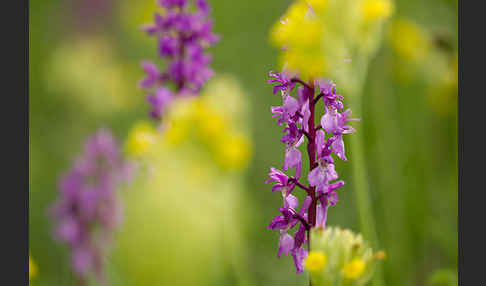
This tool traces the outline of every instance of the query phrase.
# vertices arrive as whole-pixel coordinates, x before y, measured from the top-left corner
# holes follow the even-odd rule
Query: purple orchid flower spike
[[[321,79],[306,82],[284,71],[280,73],[270,72],[270,83],[276,84],[273,88],[273,93],[282,92],[282,106],[271,107],[272,117],[278,117],[277,124],[284,127],[284,134],[280,141],[285,144],[285,153],[282,171],[271,168],[267,183],[273,182],[272,191],[281,191],[284,198],[284,206],[279,209],[280,214],[271,221],[268,228],[280,230],[280,236],[277,256],[292,254],[297,273],[302,273],[304,269],[303,262],[308,252],[305,245],[310,243],[308,236],[310,230],[316,227],[325,228],[328,214],[328,208],[336,204],[338,200],[336,190],[344,185],[344,181],[340,180],[334,164],[334,155],[343,160],[347,160],[342,135],[353,133],[354,129],[347,122],[357,120],[350,117],[350,109],[340,113],[343,108],[343,97],[337,93],[336,85],[332,81]],[[307,154],[309,161],[308,186],[301,183],[300,178],[302,171],[302,153],[296,148],[307,139]],[[295,192],[296,186],[306,192],[306,197],[298,213],[296,209],[298,203],[297,198],[290,193]],[[320,103],[324,103],[324,114],[321,118],[320,125],[315,127],[316,107]],[[295,177],[290,177],[283,172],[295,168]],[[295,98],[290,92],[295,88],[296,84],[300,84]],[[299,225],[293,236],[288,231]],[[317,86],[319,94],[314,93]]]
[[[154,93],[162,88],[168,89],[170,81],[174,87],[171,98],[198,94],[205,82],[212,77],[213,71],[209,66],[212,59],[204,50],[208,47],[213,45],[219,40],[219,36],[212,33],[212,20],[208,19],[210,8],[206,0],[195,0],[191,2],[187,0],[158,0],[158,4],[166,10],[163,15],[155,13],[154,23],[143,27],[144,31],[150,36],[156,37],[158,42],[158,55],[167,60],[166,68],[162,73],[154,63],[143,62],[142,66],[147,76],[139,83],[140,87],[148,92],[147,100],[152,106],[150,113],[151,117],[157,120],[161,119],[164,112],[164,107],[167,97],[162,97]],[[194,5],[194,9],[190,8],[190,3]]]
[[[110,131],[102,129],[93,136],[89,138],[84,147],[83,154],[76,159],[70,171],[59,180],[59,198],[51,207],[50,214],[55,223],[54,236],[57,240],[65,244],[70,248],[72,269],[80,281],[85,281],[90,273],[94,273],[101,282],[103,280],[104,268],[102,261],[114,231],[120,226],[122,217],[121,206],[117,193],[117,188],[123,183],[130,179],[133,165],[123,160],[119,147]]]

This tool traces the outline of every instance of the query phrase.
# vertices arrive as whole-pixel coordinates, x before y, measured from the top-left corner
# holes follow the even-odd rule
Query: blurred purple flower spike
[[[186,0],[159,0],[158,4],[165,9],[164,15],[155,13],[154,23],[143,27],[143,29],[148,35],[157,37],[158,43],[158,55],[168,61],[164,72],[160,72],[155,64],[143,61],[142,66],[147,76],[140,82],[139,86],[147,91],[148,102],[152,105],[151,117],[159,121],[162,117],[165,110],[161,106],[161,101],[155,93],[162,88],[169,90],[169,84],[174,86],[172,97],[191,95],[197,95],[206,81],[212,77],[213,71],[209,66],[212,60],[210,56],[205,53],[205,48],[215,44],[221,38],[212,32],[212,20],[207,18],[210,10],[209,4],[204,0],[195,0],[193,13],[190,8],[190,2]]]
[[[50,214],[55,224],[54,237],[59,241],[67,245],[71,252],[72,268],[80,281],[85,281],[90,274],[94,273],[99,280],[103,282],[104,272],[103,260],[110,245],[112,233],[120,226],[122,219],[122,208],[117,191],[121,184],[129,181],[134,171],[134,165],[125,161],[122,157],[117,142],[109,130],[101,129],[86,141],[83,152],[75,161],[72,167],[65,175],[60,178],[58,186],[59,196],[57,200],[50,208]]]

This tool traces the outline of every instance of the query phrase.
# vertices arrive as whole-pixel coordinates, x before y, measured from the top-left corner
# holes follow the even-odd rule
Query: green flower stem
[[[353,184],[359,216],[360,229],[364,236],[371,242],[374,249],[377,249],[379,244],[375,226],[375,222],[371,205],[369,186],[367,179],[366,165],[363,147],[363,141],[359,131],[350,136],[350,147],[353,161],[352,168]],[[373,286],[380,286],[384,285],[381,268],[379,265],[373,279]],[[354,97],[355,104],[353,105],[353,109],[360,110],[361,96]]]
[[[367,170],[364,151],[362,134],[359,130],[349,137],[352,162],[352,168],[353,186],[358,210],[360,230],[363,234],[371,243],[374,249],[378,249],[379,245],[375,224],[370,196],[369,183],[367,179]],[[357,115],[362,116],[363,112],[362,107],[362,92],[367,73],[367,59],[355,62],[354,75],[354,79],[350,81],[350,84],[346,86],[344,95],[350,99],[350,104],[351,108]],[[381,286],[385,285],[381,266],[378,266],[372,281],[372,285],[377,286]]]

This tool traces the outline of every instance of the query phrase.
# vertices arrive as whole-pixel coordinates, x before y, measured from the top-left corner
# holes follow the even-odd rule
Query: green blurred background
[[[393,30],[397,25],[391,24],[384,36],[383,46],[371,64],[364,93],[362,114],[353,113],[363,121],[354,125],[365,141],[365,157],[373,211],[380,247],[387,252],[388,257],[383,264],[386,285],[456,285],[457,249],[457,2],[452,0],[395,0],[396,10],[391,23],[398,19],[410,25],[403,30]],[[121,141],[126,137],[134,122],[146,118],[148,106],[136,84],[143,75],[139,61],[156,57],[156,43],[140,31],[140,25],[151,21],[155,6],[154,0],[31,0],[30,5],[30,200],[29,251],[39,270],[31,285],[71,285],[74,281],[69,268],[67,250],[52,240],[46,209],[56,198],[56,180],[69,166],[73,157],[79,152],[84,138],[102,126],[110,127]],[[266,83],[269,70],[277,70],[277,52],[269,43],[268,36],[271,25],[281,17],[291,0],[247,0],[243,1],[211,0],[216,32],[222,35],[222,39],[211,51],[214,57],[213,67],[217,74],[232,74],[242,87],[251,112],[250,125],[253,155],[243,175],[242,188],[238,190],[244,198],[238,215],[244,218],[237,224],[241,231],[233,247],[240,247],[246,258],[243,264],[220,271],[238,272],[238,275],[221,275],[218,281],[204,282],[199,285],[236,285],[234,276],[250,285],[304,285],[308,284],[306,275],[296,275],[290,256],[277,260],[278,233],[266,229],[266,225],[277,213],[281,200],[265,182],[270,166],[281,167],[284,147],[279,141],[281,129],[271,117],[270,105],[280,105],[280,97],[272,94],[272,87]],[[339,192],[339,203],[329,211],[328,224],[359,230],[359,214],[356,207],[351,171],[353,158],[351,153],[346,164],[338,163],[336,169],[347,183]],[[123,273],[118,273],[119,279],[109,285],[167,285],[161,282],[141,279],[131,284],[123,279]],[[161,270],[170,263],[163,255],[145,258],[158,262]],[[129,251],[126,258],[113,263],[129,261],[136,251]],[[188,238],[186,244],[198,244],[197,238]],[[113,269],[125,269],[121,264]]]

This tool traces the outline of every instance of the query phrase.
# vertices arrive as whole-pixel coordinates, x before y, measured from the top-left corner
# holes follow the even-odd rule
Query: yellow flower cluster
[[[350,279],[354,280],[359,278],[363,273],[365,269],[365,265],[363,261],[362,260],[358,258],[354,258],[354,259],[345,265],[344,264],[343,271],[343,275],[346,279]]]
[[[309,76],[313,74],[320,74],[324,73],[326,64],[322,52],[321,42],[322,42],[323,29],[317,18],[308,16],[309,5],[304,1],[297,1],[292,4],[286,13],[279,22],[277,22],[272,31],[271,38],[272,42],[279,47],[286,49],[280,56],[282,65],[286,65],[293,70],[300,71],[304,75]]]
[[[343,229],[336,227],[329,227],[325,230],[319,229],[313,229],[311,232],[311,251],[304,261],[305,268],[309,271],[313,285],[330,285],[329,281],[340,281],[348,285],[346,281],[356,281],[356,285],[364,285],[372,277],[376,262],[385,258],[385,252],[379,251],[374,254],[372,250],[363,239],[360,234],[355,234],[349,230]],[[335,286],[341,284],[331,284]]]
[[[390,40],[392,47],[397,54],[407,60],[412,61],[419,61],[423,60],[430,49],[431,45],[431,40],[426,32],[418,25],[406,19],[397,19],[391,24]]]
[[[294,71],[298,71],[303,78],[329,76],[334,77],[340,70],[347,59],[355,57],[366,57],[375,52],[380,41],[381,28],[383,21],[389,18],[393,12],[393,6],[391,0],[295,0],[279,21],[273,26],[270,37],[273,44],[282,50],[280,57],[280,64]]]
[[[129,155],[139,156],[149,154],[152,148],[172,148],[189,144],[196,144],[209,152],[218,165],[224,169],[231,170],[239,170],[247,166],[251,155],[251,147],[246,128],[248,124],[243,117],[248,117],[240,115],[245,105],[241,100],[243,96],[239,85],[231,78],[227,76],[221,76],[209,82],[206,90],[199,97],[188,97],[180,98],[172,102],[163,120],[163,125],[160,132],[156,130],[147,123],[140,123],[135,126],[127,139],[125,147]]]
[[[140,179],[135,181],[131,187],[136,192],[126,192],[124,200],[131,203],[126,205],[126,220],[119,236],[118,246],[112,257],[121,266],[122,280],[139,281],[138,285],[163,285],[212,285],[219,281],[220,274],[213,271],[215,265],[224,265],[223,271],[233,274],[235,268],[244,273],[248,264],[242,226],[245,220],[244,215],[252,205],[247,203],[245,180],[241,171],[248,163],[251,153],[249,137],[251,125],[247,98],[240,86],[232,77],[219,75],[208,82],[200,96],[188,98],[178,97],[171,103],[162,119],[162,125],[157,129],[146,123],[139,123],[134,127],[125,144],[125,149],[128,155],[139,157],[140,170],[137,174]],[[244,283],[247,278],[243,275],[235,274],[235,285],[254,285],[254,283]],[[159,260],[147,265],[146,256],[164,256]],[[140,247],[132,247],[135,240]],[[221,255],[213,254],[221,251]]]
[[[393,21],[388,34],[389,43],[396,56],[393,63],[394,73],[397,80],[404,83],[408,83],[413,80],[418,80],[424,82],[427,86],[426,94],[429,105],[432,111],[442,116],[448,115],[456,111],[457,102],[458,68],[457,51],[444,50],[438,43],[440,34],[435,34],[430,32],[425,28],[410,19],[401,18]]]
[[[125,142],[125,150],[129,156],[134,156],[139,157],[145,155],[150,149],[157,141],[159,134],[155,128],[147,121],[140,121],[135,124],[129,134]]]
[[[324,268],[327,263],[327,258],[324,253],[323,253],[319,251],[311,251],[306,258],[304,262],[305,268],[312,272],[320,271]]]
[[[383,1],[371,0],[369,1],[365,1],[363,5],[363,11],[364,17],[366,21],[371,21],[383,19],[390,17],[393,11],[393,6],[392,6],[390,1]]]

